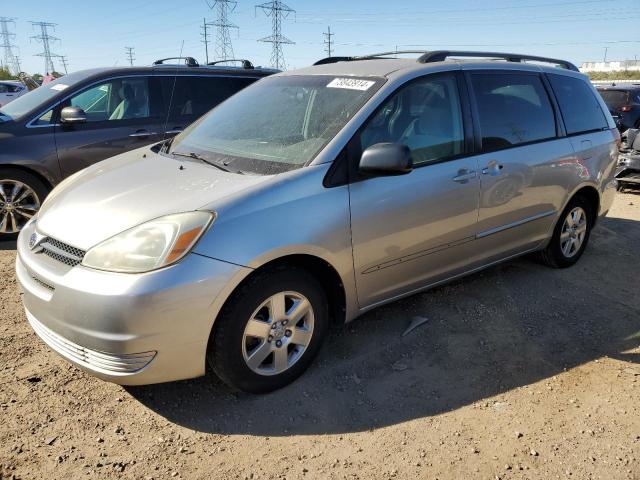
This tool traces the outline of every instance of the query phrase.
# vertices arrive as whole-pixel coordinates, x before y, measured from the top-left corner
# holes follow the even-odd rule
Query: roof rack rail
[[[160,59],[153,62],[153,65],[164,65],[167,60],[184,60],[185,65],[189,67],[198,67],[199,63],[192,57],[169,57],[161,59]]]
[[[227,59],[223,60],[220,60],[207,63],[207,65],[212,66],[223,63],[238,62],[242,63],[242,68],[247,69],[253,69],[255,68],[251,61],[244,59]]]
[[[490,58],[498,58],[503,59],[509,62],[521,62],[525,60],[535,61],[559,65],[563,68],[574,71],[580,71],[575,65],[567,61],[558,59],[521,54],[517,54],[496,52],[470,51],[442,50],[427,52],[418,58],[418,62],[425,63],[445,61],[449,57],[467,57]]]
[[[503,59],[510,62],[521,62],[525,60],[544,62],[558,65],[568,70],[580,71],[573,63],[564,60],[521,54],[502,53],[498,52],[468,51],[443,50],[437,51],[413,50],[396,50],[398,51],[383,52],[360,56],[340,57],[326,57],[315,62],[314,65],[318,65],[334,63],[342,61],[350,61],[376,59],[403,54],[421,54],[417,61],[420,63],[427,63],[444,61],[450,57],[457,57],[496,58]]]

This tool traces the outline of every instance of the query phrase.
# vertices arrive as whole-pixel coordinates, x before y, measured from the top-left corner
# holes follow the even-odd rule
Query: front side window
[[[471,80],[477,105],[482,142],[482,151],[488,152],[523,144],[556,137],[556,125],[554,112],[543,84],[539,76],[530,74],[502,74],[488,73],[486,74],[471,74]]]
[[[557,98],[568,135],[608,128],[607,120],[594,93],[589,85],[584,80],[563,75],[549,74],[548,77]]]
[[[336,78],[331,75],[269,77],[237,93],[191,126],[173,140],[170,153],[194,153],[209,161],[220,162],[239,170],[266,174],[277,173],[298,168],[310,162],[331,139],[337,134],[382,84],[382,80],[374,78]]]
[[[87,122],[114,121],[149,117],[149,96],[148,81],[146,77],[128,78],[111,80],[89,88],[72,97],[69,102],[70,106],[81,108],[87,114]]]
[[[0,94],[7,93],[14,90],[9,90],[9,85],[4,84],[0,83]]]
[[[461,107],[456,78],[451,75],[439,75],[413,81],[392,94],[369,120],[360,135],[362,151],[375,144],[388,142],[407,145],[411,151],[414,166],[455,156],[463,153],[464,143],[464,134]]]

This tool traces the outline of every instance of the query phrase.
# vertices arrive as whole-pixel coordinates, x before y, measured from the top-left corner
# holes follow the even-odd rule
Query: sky
[[[580,64],[585,61],[602,61],[606,55],[607,61],[640,58],[640,7],[640,0],[515,0],[438,2],[425,0],[390,1],[362,0],[287,0],[286,4],[295,11],[282,20],[282,34],[296,43],[283,46],[287,69],[300,68],[326,56],[323,32],[330,26],[335,55],[357,55],[399,49],[455,49],[504,51],[562,58]],[[104,0],[100,2],[81,0],[34,0],[24,1],[0,0],[0,16],[17,18],[11,27],[23,70],[33,74],[44,72],[44,60],[34,55],[42,51],[42,45],[29,37],[37,33],[29,21],[45,21],[57,24],[52,34],[61,39],[51,45],[52,52],[67,56],[70,71],[102,66],[127,65],[125,47],[134,47],[136,65],[148,65],[158,58],[174,56],[193,56],[202,63],[206,58],[201,36],[203,19],[215,21],[215,12],[205,0]],[[256,41],[271,34],[272,19],[255,7],[257,1],[238,0],[229,20],[238,26],[230,35],[236,57],[249,59],[256,65],[270,65],[271,44]],[[210,60],[214,59],[215,31],[209,31],[213,38],[209,48]],[[55,60],[57,70],[63,70],[59,62]]]

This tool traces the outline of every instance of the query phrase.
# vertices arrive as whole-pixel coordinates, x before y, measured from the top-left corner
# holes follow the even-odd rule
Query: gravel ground
[[[229,479],[263,478],[360,479],[376,478],[479,479],[640,479],[640,195],[619,194],[609,216],[598,227],[580,264],[567,270],[550,270],[526,258],[500,265],[457,282],[378,309],[332,332],[315,365],[298,381],[283,390],[264,396],[235,395],[210,378],[145,387],[125,388],[97,380],[67,364],[40,341],[26,323],[13,273],[14,245],[0,246],[0,479],[140,478]],[[402,332],[416,315],[429,321],[403,338]]]

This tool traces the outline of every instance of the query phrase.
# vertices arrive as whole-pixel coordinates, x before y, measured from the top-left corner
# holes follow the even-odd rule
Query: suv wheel
[[[23,171],[8,169],[0,169],[0,240],[5,240],[15,238],[19,232],[29,220],[39,209],[41,204],[49,191],[42,181],[33,175]]]
[[[594,216],[589,202],[581,196],[577,196],[572,199],[563,212],[556,226],[551,240],[547,247],[540,253],[540,257],[543,263],[554,268],[565,268],[571,266],[577,262],[583,253],[587,245],[593,223]]]
[[[232,388],[253,393],[263,393],[275,390],[289,384],[304,372],[317,353],[326,334],[328,323],[327,299],[321,284],[305,270],[288,267],[258,274],[234,293],[223,309],[215,324],[213,336],[209,343],[208,362],[218,376]]]

